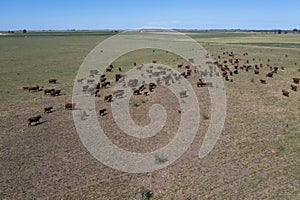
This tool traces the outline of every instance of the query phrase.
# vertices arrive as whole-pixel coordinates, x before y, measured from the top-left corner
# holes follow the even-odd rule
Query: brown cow
[[[300,80],[300,78],[293,78],[294,83],[299,84]]]
[[[254,72],[254,74],[258,75],[259,74],[259,70],[255,69]]]
[[[38,85],[33,87],[28,87],[28,91],[30,92],[31,91],[38,91],[39,90],[39,86]]]
[[[273,77],[274,71],[268,73],[267,72],[266,77]]]
[[[106,78],[104,77],[100,77],[100,82],[105,82],[106,80]]]
[[[50,93],[51,96],[59,96],[61,91],[62,90],[52,90]]]
[[[289,92],[286,90],[282,90],[282,94],[287,97],[289,97]]]
[[[107,102],[111,102],[112,100],[112,95],[108,95],[104,97],[104,101]]]
[[[57,80],[55,79],[49,79],[49,81],[47,82],[51,83],[56,84]]]
[[[56,89],[44,89],[44,94],[52,93],[50,92],[55,90]]]
[[[65,106],[65,111],[66,109],[69,110],[73,110],[75,108],[76,104],[74,103],[66,103]]]
[[[198,82],[197,83],[197,87],[202,87],[206,85],[207,84],[201,81],[200,81]]]
[[[292,84],[291,83],[291,88],[293,91],[297,91],[297,86]]]
[[[28,120],[28,126],[31,126],[31,123],[35,122],[34,126],[35,125],[41,122],[39,120],[42,118],[41,115],[37,115],[39,116],[28,118],[27,122]]]
[[[53,108],[54,107],[48,107],[44,108],[44,113],[51,113]]]
[[[117,82],[124,76],[122,74],[115,74],[115,81]]]
[[[23,87],[23,90],[28,90],[29,88],[30,87],[25,87],[27,86]]]

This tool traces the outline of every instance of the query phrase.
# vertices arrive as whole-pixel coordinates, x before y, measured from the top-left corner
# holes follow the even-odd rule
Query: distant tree
[[[277,33],[280,34],[283,32],[280,30],[278,30]]]
[[[297,32],[298,31],[296,27],[295,29],[294,27],[293,32]]]
[[[289,32],[285,31],[284,30],[284,34],[287,34]]]
[[[24,28],[23,33],[27,33],[27,30],[25,29]]]

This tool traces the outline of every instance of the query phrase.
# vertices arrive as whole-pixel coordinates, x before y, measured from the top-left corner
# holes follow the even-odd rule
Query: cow
[[[91,96],[94,95],[96,97],[98,95],[99,91],[99,89],[98,89],[91,91]]]
[[[55,79],[49,79],[49,81],[47,82],[55,84],[57,83],[57,80]]]
[[[69,110],[73,110],[75,108],[76,104],[74,103],[66,103],[65,106],[65,111],[66,109]]]
[[[177,66],[178,68],[182,68],[183,66],[183,64],[178,64]]]
[[[293,91],[297,91],[297,86],[292,84],[291,83],[291,88]]]
[[[56,96],[60,95],[61,90],[52,90],[50,93],[51,96]]]
[[[257,69],[255,69],[254,72],[254,74],[258,75],[259,74],[259,70]]]
[[[148,96],[149,94],[148,90],[147,92],[146,90],[144,93],[145,96]]]
[[[107,113],[107,109],[104,108],[99,110],[99,115],[102,116],[106,115]]]
[[[120,67],[117,69],[121,72],[122,72],[122,68]]]
[[[282,90],[283,97],[284,96],[289,97],[289,92],[286,90]]]
[[[300,78],[293,78],[293,82],[297,84],[299,84],[300,80]]]
[[[101,86],[101,88],[107,88],[107,86],[111,84],[109,81],[107,82],[103,82]]]
[[[48,107],[44,108],[44,113],[51,113],[53,108],[54,107]]]
[[[100,82],[105,82],[106,80],[106,78],[104,77],[100,77]]]
[[[31,91],[38,91],[39,90],[39,86],[37,85],[33,87],[28,87],[28,91],[30,92]]]
[[[274,72],[273,70],[272,72],[268,72],[266,75],[266,77],[271,77],[272,79]]]
[[[122,74],[115,74],[115,81],[117,82],[124,76]]]
[[[111,102],[112,100],[112,95],[108,95],[104,97],[104,101],[107,102]]]
[[[262,84],[266,84],[266,80],[260,79],[260,81]]]
[[[112,68],[106,68],[106,72],[112,72]]]
[[[134,95],[140,95],[141,94],[139,89],[135,89],[133,92]]]
[[[207,84],[201,81],[200,81],[198,82],[197,83],[197,87],[202,87],[206,85]]]
[[[141,92],[142,91],[147,88],[145,86],[144,84],[143,84],[138,88]]]
[[[274,67],[273,69],[275,73],[277,73],[279,68],[280,67]]]
[[[33,122],[35,122],[34,126],[35,125],[39,123],[41,122],[39,120],[43,117],[41,115],[37,115],[39,116],[28,118],[27,122],[28,120],[28,126],[31,126]]]
[[[149,91],[152,92],[157,86],[155,83],[149,83]]]
[[[50,91],[54,91],[56,89],[44,89],[44,94],[48,94],[52,92]]]
[[[23,89],[24,90],[28,90],[30,88],[28,86],[24,86]]]

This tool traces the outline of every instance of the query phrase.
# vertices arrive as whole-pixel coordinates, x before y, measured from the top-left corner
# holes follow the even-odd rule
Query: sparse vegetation
[[[171,165],[154,173],[136,174],[124,173],[110,168],[98,162],[87,151],[77,135],[71,112],[78,112],[84,121],[90,111],[85,112],[81,110],[65,111],[63,107],[64,103],[73,101],[71,97],[74,80],[78,69],[85,57],[97,44],[115,33],[105,32],[78,33],[74,32],[43,33],[27,31],[25,38],[21,30],[12,34],[0,36],[0,71],[1,77],[0,92],[1,98],[0,107],[1,113],[0,128],[0,172],[0,199],[138,199],[149,190],[142,192],[140,186],[144,185],[151,188],[155,193],[152,199],[184,199],[188,197],[199,199],[206,197],[212,199],[231,199],[236,197],[239,190],[239,198],[258,199],[297,199],[299,185],[298,174],[299,168],[297,157],[300,147],[299,126],[299,102],[300,92],[292,92],[289,98],[282,98],[281,90],[290,88],[291,77],[299,77],[299,34],[270,34],[233,32],[194,32],[190,34],[212,55],[217,55],[227,51],[239,52],[234,56],[240,59],[241,66],[248,58],[251,65],[263,63],[264,67],[260,71],[259,77],[241,70],[239,75],[233,75],[233,82],[224,81],[227,98],[227,115],[223,130],[213,151],[201,161],[197,156],[208,126],[211,107],[209,94],[207,88],[196,88],[197,76],[188,78],[194,88],[199,101],[202,122],[193,143],[183,156]],[[103,97],[111,92],[109,88],[100,91],[101,98],[94,98],[97,111],[104,106],[108,109],[109,114],[98,119],[106,135],[113,143],[121,148],[134,152],[152,152],[165,146],[174,138],[180,123],[179,104],[170,93],[160,87],[147,97],[143,95],[133,97],[129,103],[134,121],[143,126],[149,124],[148,109],[153,103],[161,103],[166,109],[168,116],[165,127],[153,137],[145,139],[138,139],[123,133],[114,122],[108,103],[103,104]],[[154,60],[175,67],[184,60],[173,55],[171,51],[146,49],[132,52],[121,57],[113,63],[116,70],[120,65],[123,74],[136,63],[150,63]],[[49,86],[48,79],[54,77],[60,81],[54,87],[62,89],[63,95],[53,98],[40,92],[23,91],[22,87],[39,85],[45,88]],[[53,106],[55,112],[42,115],[43,123],[37,126],[27,127],[26,119],[30,116],[35,116],[49,106]],[[284,66],[285,70],[279,70],[272,79],[264,76],[270,69],[267,64],[271,66]],[[167,158],[162,155],[157,155],[151,160],[158,165],[166,162]],[[114,80],[114,72],[107,75],[108,80]],[[259,78],[267,80],[267,84],[260,84]],[[249,56],[241,56],[240,52],[248,52]],[[182,110],[183,115],[189,111]]]
[[[142,187],[140,192],[141,194],[141,200],[151,200],[149,199],[153,196],[153,192],[149,190],[144,188],[145,187]]]

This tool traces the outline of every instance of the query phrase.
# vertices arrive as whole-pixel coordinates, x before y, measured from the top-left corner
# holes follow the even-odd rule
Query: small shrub
[[[138,107],[140,105],[136,102],[134,102],[133,105],[134,107]]]
[[[143,186],[140,192],[141,194],[141,200],[148,200],[153,196],[153,192],[149,190],[144,188]]]
[[[207,114],[203,113],[202,112],[202,117],[204,120],[208,120],[209,118],[209,116]]]
[[[169,160],[161,154],[155,154],[155,163],[157,164],[161,164]]]
[[[251,81],[253,84],[254,82],[254,78],[251,78],[250,82]]]
[[[284,151],[285,150],[284,146],[280,145],[278,148],[279,151]]]

